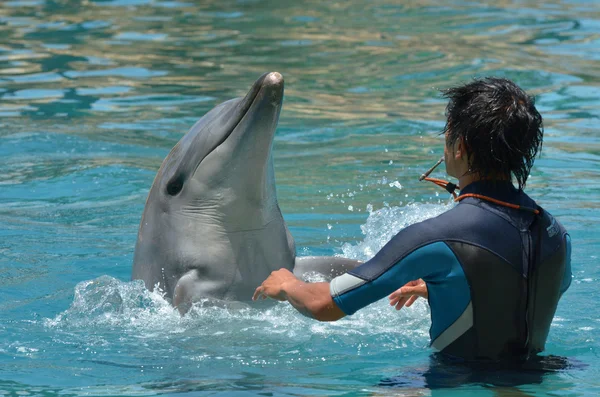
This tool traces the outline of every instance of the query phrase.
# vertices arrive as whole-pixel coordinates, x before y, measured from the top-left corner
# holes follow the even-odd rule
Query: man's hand
[[[265,299],[268,297],[282,301],[287,301],[297,310],[302,314],[308,317],[321,321],[335,321],[345,316],[345,314],[335,303],[330,294],[330,284],[325,282],[313,283],[307,283],[295,277],[291,272],[283,268],[272,272],[270,275],[255,291],[252,299],[256,300],[260,298]]]
[[[403,306],[410,307],[419,297],[428,298],[428,293],[426,283],[422,279],[414,280],[409,282],[399,289],[389,295],[390,305],[395,306],[396,310],[400,310]]]
[[[268,278],[258,287],[256,289],[251,300],[256,300],[259,298],[265,299],[268,297],[281,301],[288,300],[283,288],[284,283],[291,281],[299,281],[289,270],[282,268],[272,272]]]

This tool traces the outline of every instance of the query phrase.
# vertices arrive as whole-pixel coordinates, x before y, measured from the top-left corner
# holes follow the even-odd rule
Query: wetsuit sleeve
[[[563,278],[560,289],[560,295],[564,294],[571,284],[572,279],[571,258],[571,239],[568,233],[565,235],[566,253],[566,257],[565,270]]]
[[[441,241],[426,242],[416,246],[410,244],[416,240],[410,235],[410,226],[397,235],[370,260],[357,268],[332,280],[330,286],[330,292],[335,302],[345,314],[350,315],[362,308],[388,295],[405,284],[409,281],[421,278],[428,283],[439,283],[449,276],[458,261],[454,253],[445,242]]]

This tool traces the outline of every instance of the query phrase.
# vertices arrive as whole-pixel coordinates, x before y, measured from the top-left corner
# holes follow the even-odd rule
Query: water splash
[[[291,324],[300,322],[302,327],[310,327],[317,332],[327,332],[337,326],[329,324],[323,328],[316,326],[313,320],[303,318],[285,303],[265,307],[264,303],[235,303],[206,299],[195,304],[186,316],[181,317],[159,289],[148,291],[141,280],[125,282],[109,276],[103,276],[98,278],[79,283],[75,288],[73,302],[69,308],[52,319],[45,319],[45,326],[52,328],[87,328],[91,326],[118,327],[148,331],[168,327],[172,332],[174,328],[186,329],[195,328],[201,325],[205,328],[207,323],[228,323],[232,326],[241,322],[261,324],[267,322],[262,331],[274,328],[296,332]],[[366,260],[371,257],[400,230],[410,225],[438,215],[448,210],[450,205],[412,203],[402,207],[384,207],[375,211],[368,205],[369,216],[365,224],[361,226],[365,239],[354,246],[347,243],[342,246],[343,255],[350,258]],[[378,326],[383,333],[395,327],[399,324],[396,319],[388,321],[374,321],[373,316],[389,315],[390,311],[386,303],[373,305],[373,310],[358,313],[345,321],[352,321],[354,330],[366,333],[377,333]],[[426,313],[427,309],[425,304],[422,308],[417,306],[414,318],[409,314],[402,316],[407,321],[412,321]],[[314,274],[306,279],[310,282],[324,281],[320,275]],[[244,329],[235,325],[234,329]]]
[[[311,333],[324,336],[381,335],[390,334],[397,335],[399,326],[417,331],[418,339],[425,337],[428,324],[428,309],[425,304],[415,305],[415,309],[398,316],[385,302],[377,303],[370,308],[336,323],[326,324],[316,322],[299,314],[288,303],[231,303],[207,299],[197,302],[184,317],[164,298],[160,291],[149,292],[140,280],[124,282],[108,276],[103,276],[96,279],[82,282],[75,287],[74,301],[69,308],[52,319],[45,319],[44,324],[47,328],[75,331],[95,330],[108,332],[120,329],[135,337],[144,337],[188,333],[196,338],[211,338],[216,337],[230,339],[242,336],[250,346],[260,339],[280,339],[276,335],[296,339],[311,339]],[[312,282],[323,281],[322,275],[314,274],[306,280]]]
[[[378,210],[374,211],[372,205],[367,206],[369,216],[365,224],[361,226],[362,232],[365,236],[364,240],[355,245],[346,242],[341,248],[344,257],[361,260],[367,260],[374,256],[391,238],[401,230],[408,226],[425,220],[437,216],[451,208],[454,204],[433,204],[411,203],[402,207],[392,207],[386,206]]]
[[[69,308],[52,319],[45,319],[45,326],[52,328],[87,328],[91,326],[118,327],[126,326],[132,328],[148,327],[156,323],[155,318],[168,319],[177,323],[180,317],[178,313],[164,297],[164,295],[160,290],[150,291],[145,288],[143,281],[137,280],[130,282],[124,282],[109,276],[102,276],[95,279],[82,282],[75,287],[73,302]]]
[[[70,307],[53,318],[44,320],[45,329],[51,329],[61,343],[82,347],[81,355],[99,365],[118,366],[122,351],[136,352],[142,356],[155,358],[144,360],[144,366],[151,363],[158,368],[167,365],[156,357],[168,357],[167,362],[185,362],[196,367],[242,368],[256,366],[296,368],[317,363],[344,362],[346,354],[379,357],[394,355],[405,355],[412,350],[425,348],[430,340],[428,334],[430,323],[429,308],[424,300],[419,300],[408,310],[397,312],[384,299],[371,305],[355,314],[333,323],[321,323],[302,316],[286,302],[229,302],[207,299],[195,304],[185,316],[181,316],[160,290],[148,291],[141,280],[124,282],[106,275],[98,278],[79,283],[75,288],[73,301]],[[448,210],[448,205],[410,204],[404,207],[385,207],[376,211],[369,207],[369,216],[362,228],[366,238],[354,246],[347,244],[342,247],[345,256],[366,260],[378,250],[400,229]],[[323,275],[312,274],[307,277],[308,282],[323,281]]]

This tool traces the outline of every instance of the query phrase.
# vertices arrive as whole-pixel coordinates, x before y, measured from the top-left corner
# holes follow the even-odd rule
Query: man
[[[255,290],[254,299],[267,297],[288,301],[303,314],[321,321],[336,321],[392,293],[389,301],[398,308],[412,303],[417,296],[427,296],[431,310],[431,345],[445,355],[469,361],[525,360],[543,350],[552,319],[560,297],[571,284],[570,237],[558,222],[522,191],[543,139],[542,119],[534,105],[534,101],[514,83],[506,79],[486,78],[444,91],[448,99],[444,157],[447,174],[457,178],[461,194],[457,197],[458,205],[440,216],[410,226],[401,231],[369,261],[327,283],[305,283],[283,268],[273,273]],[[518,188],[511,183],[514,177]]]

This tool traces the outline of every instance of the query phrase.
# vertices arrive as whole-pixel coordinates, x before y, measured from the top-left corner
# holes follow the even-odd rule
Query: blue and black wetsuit
[[[468,360],[498,360],[524,358],[543,350],[551,323],[560,297],[571,284],[570,238],[565,229],[548,213],[536,205],[532,199],[508,182],[480,182],[473,182],[461,190],[461,194],[478,194],[523,207],[537,209],[541,214],[510,208],[472,197],[466,198],[453,208],[442,215],[408,227],[402,230],[369,261],[353,270],[332,280],[331,295],[338,306],[348,315],[388,295],[409,281],[421,278],[427,283],[432,323],[430,331],[431,345],[443,353]]]

